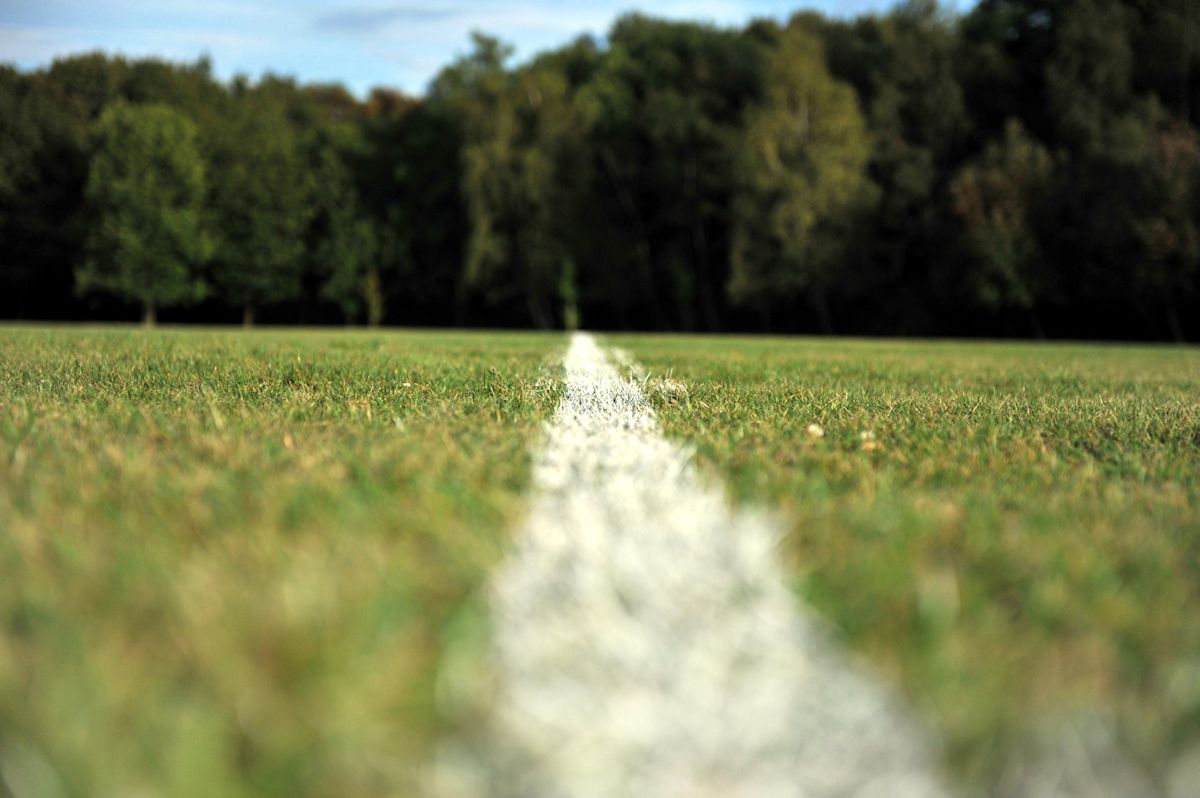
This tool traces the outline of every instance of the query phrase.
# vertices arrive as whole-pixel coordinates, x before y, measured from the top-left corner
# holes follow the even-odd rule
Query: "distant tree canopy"
[[[15,318],[162,318],[185,321],[524,326],[946,335],[1016,335],[1196,339],[1200,330],[1200,20],[1191,0],[983,0],[960,16],[928,0],[912,0],[885,14],[840,20],[803,12],[784,23],[759,19],[739,29],[629,15],[619,19],[602,42],[585,37],[517,64],[505,43],[477,33],[472,51],[443,69],[422,99],[379,88],[360,100],[338,85],[301,85],[280,77],[216,82],[206,61],[178,64],[86,53],[30,73],[0,66],[0,316]]]
[[[144,322],[153,323],[157,309],[200,300],[206,291],[199,271],[210,251],[201,220],[204,197],[204,166],[197,147],[195,125],[186,116],[165,106],[153,104],[135,106],[117,103],[108,105],[93,128],[95,141],[84,195],[89,219],[84,258],[77,272],[77,286],[82,292],[96,287],[142,305]]]
[[[964,165],[950,187],[953,207],[963,226],[964,263],[971,282],[965,294],[992,311],[1014,308],[1028,314],[1033,334],[1042,335],[1043,330],[1034,312],[1039,299],[1052,295],[1054,271],[1045,261],[1040,245],[1038,232],[1046,214],[1045,202],[1053,191],[1054,165],[1052,157],[1043,146],[1029,137],[1017,120],[1010,120],[1002,140],[990,142],[980,156]]]
[[[830,332],[833,328],[826,297],[839,280],[838,269],[847,262],[843,249],[851,232],[847,224],[867,198],[866,166],[871,152],[866,130],[852,87],[829,76],[819,40],[805,31],[793,29],[782,32],[766,54],[765,98],[748,112],[739,149],[741,171],[734,213],[730,292],[733,300],[758,300],[761,305],[805,295],[811,298],[822,329]]]
[[[283,103],[270,96],[269,86],[253,91],[236,86],[226,118],[213,124],[211,154],[213,177],[210,204],[214,229],[220,235],[211,275],[225,301],[242,309],[244,322],[250,325],[259,306],[296,300],[301,295],[305,245],[304,232],[315,209],[316,186],[312,184],[314,164],[304,162],[299,144],[299,131],[288,121]]]

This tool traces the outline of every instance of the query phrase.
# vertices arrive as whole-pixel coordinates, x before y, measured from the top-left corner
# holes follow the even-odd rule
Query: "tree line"
[[[761,20],[736,29],[627,14],[600,41],[585,37],[516,65],[502,41],[476,33],[471,51],[442,70],[419,99],[381,88],[360,100],[338,85],[301,85],[287,78],[216,80],[206,59],[189,65],[88,54],[63,58],[36,72],[0,66],[0,316],[25,319],[142,318],[176,321],[399,324],[957,335],[1194,339],[1200,332],[1200,16],[1193,0],[983,0],[963,16],[921,0],[848,21],[803,11],[784,23]]]

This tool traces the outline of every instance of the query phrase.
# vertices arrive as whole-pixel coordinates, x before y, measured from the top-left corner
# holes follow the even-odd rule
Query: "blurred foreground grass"
[[[410,795],[417,763],[441,724],[434,693],[437,656],[458,627],[453,619],[503,548],[503,531],[521,510],[530,445],[557,402],[559,337],[485,334],[164,331],[0,328],[0,730],[1,780],[20,795],[323,796]]]
[[[995,789],[1044,729],[1080,717],[1104,718],[1147,774],[1168,781],[1174,764],[1200,750],[1200,352],[1191,348],[972,344],[610,336],[606,342],[628,350],[648,372],[646,386],[668,435],[692,442],[738,498],[778,508],[789,526],[785,550],[802,595],[833,621],[850,645],[903,687],[941,730],[953,767],[964,782]]]

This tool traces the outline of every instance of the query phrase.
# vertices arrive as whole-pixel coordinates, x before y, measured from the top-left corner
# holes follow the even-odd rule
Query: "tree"
[[[38,184],[39,173],[37,157],[43,146],[44,130],[33,109],[34,101],[30,96],[30,80],[10,67],[0,66],[0,287],[5,298],[0,306],[0,311],[23,316],[30,279],[40,264],[30,264],[31,253],[20,233],[28,228],[26,216],[30,210],[29,196]]]
[[[144,324],[154,324],[157,309],[197,300],[203,297],[206,288],[197,270],[211,250],[202,225],[204,190],[204,166],[197,147],[197,128],[182,114],[162,105],[133,106],[120,103],[109,106],[98,121],[85,195],[92,223],[87,240],[87,256],[77,273],[77,291],[102,289],[142,304]]]
[[[1034,136],[1044,141],[1051,141],[1052,131],[1045,100],[1046,65],[1054,50],[1059,18],[1065,3],[1061,0],[982,0],[959,22],[958,71],[972,122],[976,148],[981,150],[986,143],[1002,136],[1008,120],[1015,118]]]
[[[1133,31],[1132,48],[1136,54],[1134,82],[1135,88],[1155,94],[1172,115],[1194,127],[1200,126],[1200,11],[1193,0],[1150,0],[1135,5],[1139,23]]]
[[[0,312],[24,318],[69,318],[82,312],[72,288],[73,274],[83,259],[83,229],[81,214],[88,167],[88,132],[94,120],[69,94],[68,85],[58,80],[67,61],[56,61],[49,71],[24,76],[8,73],[13,80],[1,79],[0,144],[6,187],[0,190],[0,263],[4,273],[0,287]],[[81,58],[88,65],[102,69],[103,65],[91,58]]]
[[[216,322],[239,310],[247,324],[265,307],[282,320],[555,326],[583,316],[591,326],[664,329],[831,328],[866,334],[1037,334],[1138,337],[1193,337],[1200,314],[1200,233],[1196,133],[1200,125],[1200,11],[1195,0],[979,0],[962,16],[934,0],[902,0],[891,11],[844,19],[799,12],[786,23],[761,18],[740,29],[633,14],[620,17],[602,40],[585,36],[515,66],[503,43],[480,34],[471,52],[442,71],[422,99],[378,87],[363,102],[337,84],[304,85],[284,76],[218,82],[205,58],[187,64],[84,52],[32,71],[0,67],[0,317],[109,319],[128,310],[110,294],[72,292],[72,275],[94,261],[100,223],[84,209],[93,127],[112,103],[167,105],[196,124],[207,192],[205,219],[214,252],[203,274],[214,296],[188,316]],[[843,135],[814,140],[796,110],[837,97],[818,120],[847,122]]]
[[[336,209],[330,214],[327,233],[316,251],[326,276],[321,288],[321,297],[337,303],[348,323],[364,315],[369,326],[379,326],[385,315],[385,300],[377,259],[377,241],[372,223],[357,211],[356,206],[352,205],[344,209]]]
[[[321,189],[314,198],[314,212],[310,228],[309,250],[314,263],[314,272],[322,277],[321,296],[339,306],[347,323],[353,322],[365,312],[367,324],[378,327],[384,316],[385,300],[380,274],[377,234],[373,222],[364,211],[350,171],[343,159],[342,150],[361,149],[362,143],[354,129],[331,128],[317,131],[311,144],[314,175]]]
[[[1003,139],[988,146],[980,158],[963,168],[950,187],[954,209],[965,227],[966,248],[973,262],[967,273],[973,297],[992,312],[1014,307],[1025,315],[1035,336],[1045,337],[1035,309],[1050,288],[1051,274],[1044,259],[1036,228],[1054,177],[1054,164],[1051,155],[1040,143],[1029,137],[1018,121],[1012,119],[1006,127]]]
[[[353,173],[356,192],[373,226],[382,289],[389,314],[399,313],[404,322],[419,324],[467,323],[467,306],[455,300],[464,299],[465,291],[459,291],[468,227],[462,192],[461,133],[446,103],[425,102],[396,93],[376,90],[368,101],[368,118],[360,125],[364,144],[343,154]]]
[[[876,330],[893,332],[927,330],[939,320],[939,278],[953,258],[945,244],[953,221],[945,202],[945,186],[963,152],[970,124],[956,69],[957,28],[935,2],[916,0],[899,5],[886,15],[864,17],[845,23],[798,16],[788,25],[821,33],[826,44],[827,62],[834,77],[855,86],[871,140],[868,176],[878,190],[878,199],[847,234],[846,262],[840,289],[853,306],[864,310]]]
[[[1137,263],[1134,284],[1138,292],[1152,305],[1161,308],[1170,334],[1179,343],[1186,339],[1178,308],[1194,297],[1200,284],[1200,133],[1184,123],[1176,121],[1153,133],[1147,167],[1141,172],[1145,181],[1139,215],[1133,223],[1133,230],[1140,244],[1141,256]]]
[[[800,29],[786,30],[767,56],[766,99],[749,113],[741,150],[741,188],[735,208],[730,295],[740,303],[806,294],[815,308],[822,330],[833,329],[827,298],[840,264],[836,229],[863,200],[867,186],[865,169],[871,149],[852,88],[832,78],[825,68],[820,42]]]
[[[539,328],[554,327],[559,279],[569,255],[563,212],[570,199],[563,194],[565,166],[573,156],[581,131],[565,74],[545,63],[510,73],[503,67],[510,50],[492,39],[476,37],[476,52],[443,75],[437,87],[438,100],[453,106],[463,128],[463,193],[471,229],[464,260],[464,287],[481,292],[490,304],[521,298],[530,321]]]
[[[1046,67],[1047,106],[1060,139],[1084,155],[1092,155],[1105,148],[1117,126],[1119,116],[1129,110],[1132,101],[1133,53],[1129,35],[1131,11],[1122,3],[1111,0],[1081,0],[1069,5],[1059,16],[1056,32],[1056,48]]]
[[[304,262],[304,235],[313,211],[311,181],[302,159],[297,136],[278,101],[243,86],[235,88],[225,124],[214,129],[210,204],[220,236],[214,259],[213,278],[220,295],[231,305],[242,308],[244,325],[252,326],[258,306],[296,299],[301,293]]]
[[[33,157],[39,144],[40,131],[31,116],[26,99],[26,79],[11,67],[0,65],[0,152],[0,226],[6,221],[5,211],[15,205],[18,197],[35,176]]]
[[[719,329],[723,323],[723,290],[728,277],[730,217],[738,145],[745,107],[759,98],[762,80],[760,57],[753,40],[739,32],[703,24],[667,21],[634,14],[619,19],[608,36],[610,48],[581,93],[595,166],[593,182],[588,185],[594,211],[587,216],[590,240],[603,242],[577,253],[582,286],[600,286],[608,306],[617,308],[622,321],[635,314],[643,325],[683,329]]]

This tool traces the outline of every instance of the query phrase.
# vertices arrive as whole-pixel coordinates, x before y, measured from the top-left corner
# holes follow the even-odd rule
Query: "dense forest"
[[[419,98],[380,88],[361,100],[339,85],[301,85],[285,77],[216,81],[206,60],[188,65],[86,53],[31,72],[0,66],[0,314],[1,318],[560,327],[898,334],[1195,339],[1200,333],[1200,12],[1194,0],[983,0],[962,16],[922,1],[849,21],[800,12],[786,23],[754,21],[741,30],[626,15],[600,40],[584,37],[518,65],[504,43],[476,33],[470,53],[443,69]]]

